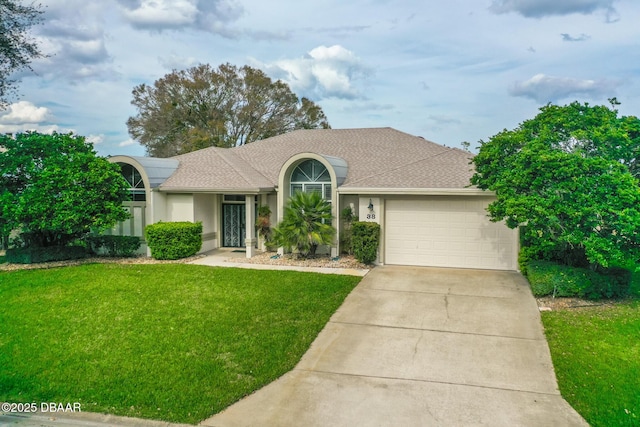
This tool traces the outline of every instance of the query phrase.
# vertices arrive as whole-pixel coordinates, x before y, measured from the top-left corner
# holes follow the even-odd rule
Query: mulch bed
[[[310,267],[336,268],[355,269],[368,269],[372,267],[359,262],[352,256],[341,256],[336,259],[321,255],[311,258],[299,258],[294,255],[288,254],[275,258],[275,252],[266,252],[255,256],[249,259],[243,258],[230,258],[226,260],[229,262],[237,262],[257,264],[278,265]],[[178,260],[157,260],[150,257],[143,256],[126,258],[96,257],[74,260],[28,264],[10,264],[8,263],[0,264],[0,271],[9,271],[35,269],[45,269],[79,265],[91,263],[147,264],[158,264],[187,263],[206,256],[201,254]]]
[[[546,297],[536,298],[539,307],[541,311],[555,311],[577,309],[592,307],[609,307],[615,305],[616,301],[612,300],[588,300],[579,298],[567,297],[559,297],[555,298],[548,296]]]
[[[242,259],[242,261],[238,261],[238,258],[231,258],[226,261],[233,262],[238,262],[256,264],[278,265],[289,266],[313,267],[330,268],[361,269],[368,269],[372,267],[361,263],[352,256],[346,255],[333,258],[326,255],[318,255],[314,257],[305,258],[301,258],[296,255],[290,254],[286,254],[279,256],[274,252],[265,252],[254,256],[248,259]]]

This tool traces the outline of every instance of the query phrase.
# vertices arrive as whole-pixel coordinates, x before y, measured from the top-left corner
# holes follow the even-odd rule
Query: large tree
[[[284,82],[271,80],[264,72],[249,66],[238,67],[224,63],[214,70],[210,65],[201,65],[185,70],[173,72],[156,81],[153,85],[142,84],[134,88],[132,104],[137,108],[137,115],[128,119],[127,124],[131,136],[145,146],[148,154],[155,157],[167,157],[211,146],[232,147],[284,133],[296,129],[329,128],[327,118],[319,106],[305,98],[299,99]]]
[[[32,26],[40,21],[41,6],[32,4],[28,5],[21,5],[19,0],[0,0],[0,109],[7,105],[9,96],[15,92],[17,80],[10,78],[15,72],[25,69],[29,69],[31,60],[42,56],[35,40],[29,36],[28,31]]]
[[[0,135],[0,235],[6,236],[13,230],[18,230],[26,244],[33,247],[63,246],[93,229],[102,230],[109,228],[119,221],[127,219],[129,215],[122,207],[122,202],[128,199],[128,184],[121,174],[119,166],[97,156],[91,144],[86,142],[84,137],[68,134],[44,134],[28,132],[15,135]]]
[[[524,226],[525,257],[551,259],[573,265],[590,265],[594,267],[605,267],[640,259],[640,189],[638,185],[638,164],[637,157],[640,141],[640,121],[635,117],[618,117],[618,112],[605,106],[592,106],[575,102],[566,106],[546,105],[535,118],[525,121],[513,130],[505,130],[482,142],[478,154],[473,160],[476,171],[471,181],[480,188],[495,191],[497,198],[488,208],[491,219],[495,221],[505,220],[509,227]]]

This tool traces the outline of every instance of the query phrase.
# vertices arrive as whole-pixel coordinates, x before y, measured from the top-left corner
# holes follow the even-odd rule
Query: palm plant
[[[285,208],[283,220],[278,226],[273,229],[273,239],[278,245],[288,249],[296,249],[301,256],[306,257],[315,255],[318,246],[332,244],[336,231],[331,225],[332,217],[330,203],[323,199],[319,192],[296,192],[289,200]]]

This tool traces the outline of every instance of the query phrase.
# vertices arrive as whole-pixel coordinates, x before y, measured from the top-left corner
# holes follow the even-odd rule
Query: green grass
[[[593,426],[640,426],[640,300],[613,305],[542,313],[542,318],[550,348],[561,392],[564,398]]]
[[[91,264],[75,267],[0,273],[0,402],[81,402],[82,410],[179,422],[197,423],[292,369],[331,316],[361,278],[285,271],[260,271],[188,265],[138,265]]]

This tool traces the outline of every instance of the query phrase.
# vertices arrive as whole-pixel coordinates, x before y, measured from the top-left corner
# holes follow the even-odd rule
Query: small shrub
[[[53,246],[50,247],[9,248],[6,252],[6,262],[10,263],[25,264],[70,260],[86,258],[88,255],[87,249],[80,246]]]
[[[356,221],[352,223],[352,242],[354,255],[361,263],[369,264],[373,263],[377,257],[377,253],[380,237],[380,225],[373,222],[364,222]]]
[[[98,254],[104,251],[108,257],[130,257],[135,255],[136,251],[140,248],[141,242],[139,237],[133,236],[107,235],[99,235],[95,236],[90,236],[86,237],[86,242],[94,253]]]
[[[188,222],[159,222],[159,223],[148,225],[145,229],[145,238],[151,251],[151,256],[156,259],[167,260],[171,260],[185,258],[196,254],[200,249],[202,245],[202,226],[201,222],[194,223]]]
[[[534,296],[541,296],[552,295],[560,297],[578,297],[591,299],[624,297],[628,295],[632,276],[631,272],[622,268],[610,268],[603,271],[595,271],[588,269],[568,266],[548,261],[531,261],[527,266],[527,276]]]

